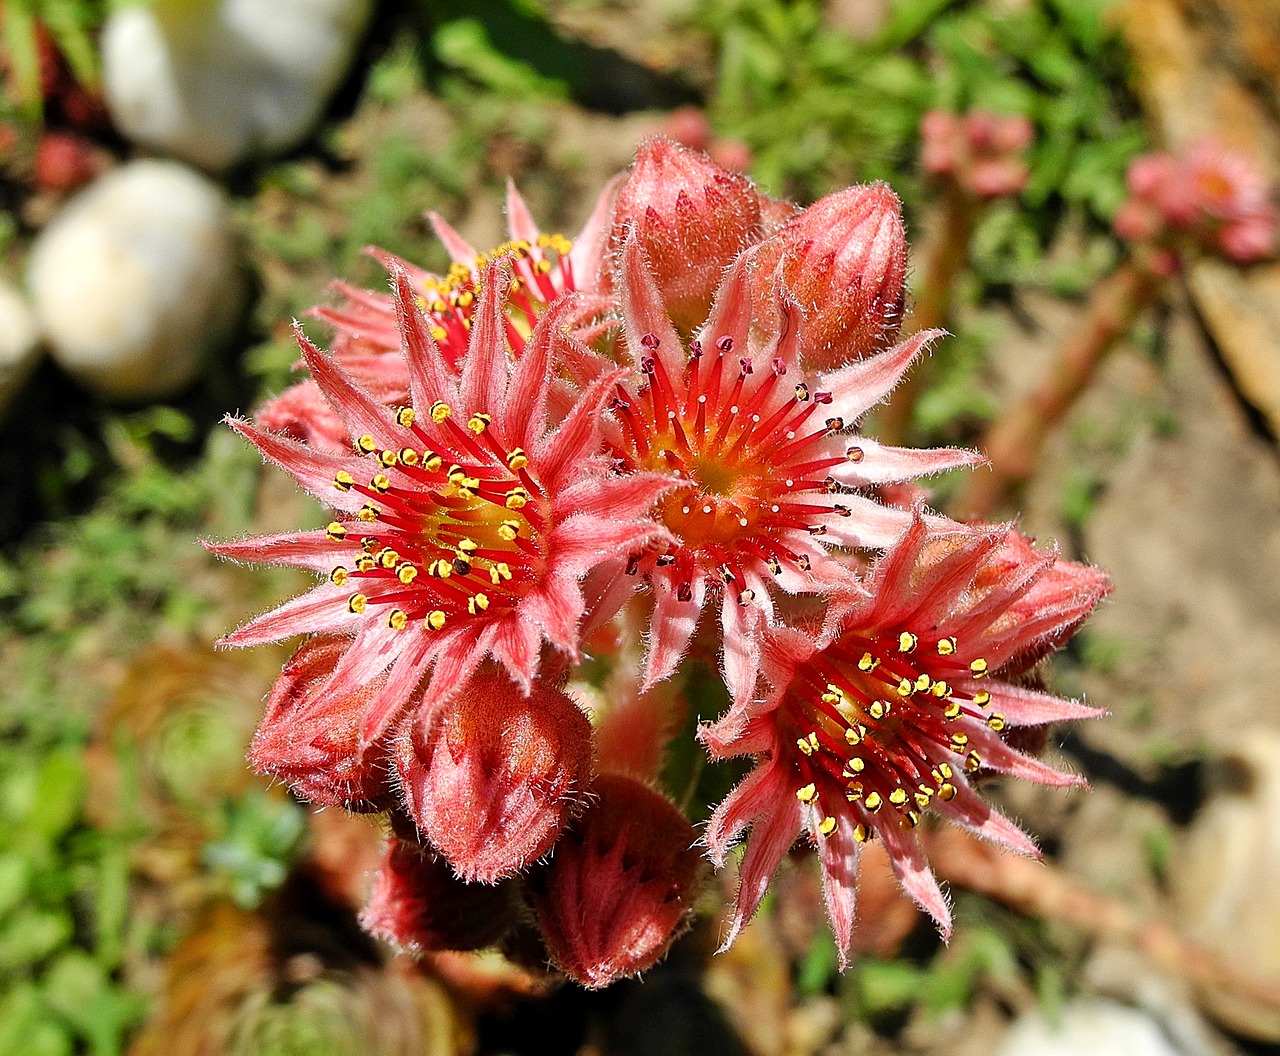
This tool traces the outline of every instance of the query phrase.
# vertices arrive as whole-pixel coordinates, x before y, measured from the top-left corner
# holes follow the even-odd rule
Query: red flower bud
[[[775,260],[784,290],[803,310],[802,352],[807,370],[828,370],[892,346],[897,337],[902,319],[907,251],[900,201],[887,184],[876,183],[849,188],[825,197],[793,218],[762,249],[758,282],[769,282]]]
[[[691,824],[667,799],[638,780],[615,774],[600,775],[592,789],[598,799],[561,839],[549,864],[529,875],[529,888],[537,919],[553,959],[564,972],[586,987],[600,988],[649,968],[665,954],[687,918],[701,872],[701,857],[694,846],[697,836]]]
[[[662,136],[653,136],[640,143],[632,171],[618,192],[610,247],[618,251],[628,231],[633,231],[651,266],[664,303],[675,325],[688,334],[705,320],[725,269],[742,249],[761,238],[761,200],[750,180],[719,165],[703,154],[689,150]]]
[[[375,877],[369,903],[361,917],[361,923],[372,934],[414,953],[479,949],[497,943],[517,921],[517,902],[509,886],[468,885],[455,877],[447,863],[416,844],[393,836],[388,842],[384,857]]]
[[[376,679],[348,697],[325,701],[322,688],[350,643],[345,639],[318,637],[307,641],[288,661],[269,694],[264,718],[255,734],[249,756],[258,772],[279,777],[299,796],[319,805],[335,806],[358,812],[381,810],[388,796],[385,745],[359,751],[359,726],[369,700],[375,695],[386,678]]]
[[[464,880],[491,884],[517,872],[550,849],[571,815],[578,809],[590,780],[592,753],[591,726],[585,715],[568,696],[556,689],[536,683],[528,697],[503,673],[491,669],[480,674],[433,719],[412,721],[398,743],[395,754],[405,802],[417,826]]]

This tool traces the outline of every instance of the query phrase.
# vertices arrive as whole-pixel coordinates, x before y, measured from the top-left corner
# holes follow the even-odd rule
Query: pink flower
[[[987,198],[1016,195],[1026,184],[1030,172],[1021,156],[1034,140],[1034,127],[1024,115],[1003,116],[982,110],[973,110],[963,116],[932,109],[923,116],[920,127],[922,143],[921,164],[927,172],[951,177],[962,188],[976,197]]]
[[[742,254],[725,279],[710,317],[687,348],[665,311],[663,298],[638,242],[632,238],[623,246],[619,280],[628,350],[640,369],[640,383],[620,382],[612,406],[620,425],[606,435],[617,467],[625,474],[665,475],[673,484],[655,513],[668,534],[668,545],[633,554],[628,571],[643,575],[653,586],[654,606],[643,688],[670,675],[685,652],[705,606],[719,608],[726,683],[736,699],[751,694],[756,678],[759,640],[746,614],[754,607],[771,613],[773,583],[791,593],[814,591],[848,580],[851,572],[828,552],[828,547],[882,547],[911,520],[909,511],[882,506],[862,493],[864,489],[981,461],[975,453],[956,449],[917,450],[887,447],[845,431],[888,394],[914,359],[938,332],[920,333],[897,347],[824,375],[804,371],[804,331],[792,309],[760,304],[754,290],[755,253]]]
[[[434,212],[427,215],[454,262],[446,276],[436,275],[377,249],[368,251],[394,272],[404,275],[427,321],[431,336],[449,364],[457,368],[468,347],[468,333],[477,307],[483,271],[491,260],[504,259],[511,271],[504,328],[517,356],[544,309],[568,293],[580,293],[573,322],[585,340],[603,327],[601,319],[610,302],[595,294],[603,264],[606,228],[617,180],[606,186],[578,237],[573,242],[561,235],[541,233],[514,185],[508,185],[507,208],[510,241],[481,254]],[[309,313],[334,327],[333,358],[374,396],[389,407],[406,402],[410,380],[399,352],[402,335],[396,297],[336,281],[331,287],[341,299],[337,306],[319,306]],[[341,450],[353,439],[341,433],[335,417],[315,413],[323,401],[314,381],[303,380],[265,404],[259,414],[260,424],[327,450]]]
[[[722,866],[731,843],[750,828],[736,908],[725,944],[730,944],[758,907],[778,863],[801,833],[807,831],[821,857],[827,907],[843,963],[851,942],[859,846],[869,838],[880,837],[905,891],[950,934],[950,911],[911,831],[929,808],[976,834],[1028,855],[1038,853],[1029,838],[978,796],[971,780],[983,767],[1051,785],[1073,785],[1080,781],[1010,747],[1003,731],[1101,714],[1093,709],[1024,687],[1011,679],[1070,634],[1109,589],[1103,573],[1036,552],[1010,527],[932,529],[917,515],[904,535],[883,555],[865,581],[865,591],[835,601],[818,636],[780,627],[767,632],[764,648],[765,675],[775,690],[764,699],[736,707],[701,733],[714,760],[743,755],[755,756],[758,765],[717,808],[707,829],[712,861]]]
[[[695,845],[696,833],[680,811],[663,796],[635,778],[613,774],[600,775],[592,789],[597,800],[565,834],[548,864],[529,873],[528,887],[541,932],[556,966],[585,987],[596,989],[645,970],[661,959],[687,921],[704,867]]]
[[[776,235],[763,243],[755,257],[756,297],[767,302],[775,282],[802,313],[804,365],[811,370],[829,370],[891,346],[897,339],[902,320],[907,262],[907,248],[900,200],[884,182],[847,188],[823,198],[792,218]]]
[[[762,197],[748,179],[717,164],[705,155],[685,148],[663,136],[651,136],[639,144],[633,168],[618,192],[609,243],[617,254],[629,236],[640,245],[651,265],[658,293],[676,327],[686,334],[703,321],[725,270],[742,250],[762,239]]]
[[[586,572],[618,549],[641,548],[663,533],[643,516],[669,484],[643,477],[608,477],[596,465],[601,407],[623,372],[607,373],[584,390],[556,430],[547,422],[548,367],[559,347],[577,345],[563,325],[575,307],[570,297],[544,314],[515,363],[508,354],[505,271],[495,262],[488,265],[460,378],[432,338],[408,276],[397,272],[397,300],[409,391],[407,403],[394,412],[357,385],[349,375],[298,333],[303,356],[318,387],[355,441],[353,453],[334,455],[233,418],[231,427],[339,512],[327,528],[209,546],[216,553],[239,560],[304,567],[326,575],[325,583],[228,634],[222,644],[244,647],[309,632],[348,636],[349,644],[322,693],[320,701],[344,697],[385,674],[386,682],[367,704],[361,727],[361,743],[376,741],[425,680],[426,699],[437,706],[459,691],[483,659],[491,656],[528,693],[544,642],[568,657],[578,655],[578,626],[586,605],[579,581]]]
[[[1131,163],[1126,179],[1130,194],[1113,219],[1113,228],[1121,238],[1147,246],[1158,261],[1177,248],[1178,241],[1188,239],[1209,251],[1244,264],[1274,255],[1278,217],[1265,175],[1253,159],[1208,139],[1195,142],[1180,156],[1160,151],[1140,156]]]
[[[587,717],[564,692],[536,682],[526,697],[501,671],[485,669],[435,714],[412,718],[396,745],[395,755],[400,787],[414,823],[463,881],[493,883],[514,874],[550,850],[569,818],[582,809],[591,778],[592,730]]]

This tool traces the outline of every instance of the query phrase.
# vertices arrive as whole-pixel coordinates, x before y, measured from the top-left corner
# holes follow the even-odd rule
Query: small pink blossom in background
[[[1176,265],[1176,250],[1187,240],[1204,250],[1243,264],[1264,259],[1275,254],[1277,226],[1280,215],[1272,201],[1270,185],[1260,166],[1249,155],[1228,149],[1210,138],[1196,141],[1184,153],[1155,152],[1138,157],[1131,163],[1126,179],[1129,195],[1112,219],[1115,232],[1125,240],[1143,245],[1153,254],[1158,270],[1167,271]]]
[[[930,110],[923,116],[920,127],[922,142],[921,162],[925,170],[933,175],[949,177],[970,194],[980,198],[991,198],[1014,195],[1023,190],[1030,171],[1021,156],[1034,140],[1034,126],[1024,115],[1002,116],[981,109],[959,115],[940,110]]]
[[[687,106],[676,109],[669,114],[661,131],[680,145],[695,151],[705,152],[718,164],[727,169],[744,172],[750,168],[753,158],[751,148],[739,139],[717,137],[705,112],[695,107]]]

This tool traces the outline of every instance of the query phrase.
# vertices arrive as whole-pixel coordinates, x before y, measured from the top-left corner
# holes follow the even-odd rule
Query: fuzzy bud
[[[446,862],[416,844],[393,836],[388,842],[384,857],[375,876],[369,903],[361,916],[361,923],[370,933],[413,953],[479,949],[497,943],[517,921],[517,902],[509,887],[468,884],[456,878]]]
[[[784,292],[803,312],[802,351],[806,370],[827,370],[885,349],[896,341],[903,312],[907,250],[900,200],[886,184],[875,183],[848,188],[823,198],[793,218],[760,251],[759,283],[780,281]]]
[[[761,238],[761,200],[748,178],[722,167],[703,154],[685,148],[667,138],[655,135],[640,143],[633,169],[617,195],[610,245],[616,253],[629,231],[633,232],[646,256],[674,325],[688,334],[704,321],[725,270],[741,250]]]
[[[418,827],[464,880],[492,884],[519,871],[550,849],[572,814],[579,808],[591,776],[592,734],[589,720],[567,695],[553,688],[536,683],[527,696],[502,673],[485,670],[430,720],[412,722],[397,744],[395,753],[405,804]]]
[[[530,894],[548,950],[561,970],[587,988],[596,989],[649,968],[664,955],[687,919],[701,872],[701,858],[694,846],[697,835],[688,820],[664,797],[640,781],[617,774],[600,775],[592,789],[598,799],[562,838],[551,861],[528,877]]]
[[[279,777],[300,797],[322,806],[334,806],[357,812],[381,810],[389,794],[386,786],[387,768],[382,745],[359,751],[359,728],[365,709],[385,679],[377,679],[345,698],[324,701],[322,688],[350,643],[345,639],[318,637],[307,641],[287,663],[268,696],[266,712],[250,746],[250,760],[258,772]]]

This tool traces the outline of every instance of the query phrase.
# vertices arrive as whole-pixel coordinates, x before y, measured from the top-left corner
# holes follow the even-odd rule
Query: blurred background
[[[945,948],[879,869],[866,870],[854,967],[838,974],[812,855],[787,863],[765,910],[731,952],[717,957],[719,894],[688,937],[646,978],[591,995],[486,955],[444,955],[412,963],[364,936],[355,920],[383,836],[372,821],[312,810],[248,771],[244,753],[285,650],[215,653],[213,639],[304,584],[295,574],[215,564],[195,540],[323,523],[323,512],[218,423],[226,411],[249,411],[294,378],[290,320],[323,301],[332,278],[382,290],[386,274],[362,249],[374,244],[439,272],[449,263],[422,214],[434,209],[479,248],[504,240],[503,186],[514,178],[544,231],[576,232],[606,179],[628,165],[638,138],[661,131],[803,204],[856,181],[887,179],[902,197],[913,248],[911,304],[952,333],[887,429],[916,442],[981,444],[991,423],[1050,379],[1131,254],[1110,228],[1133,157],[1217,137],[1275,177],[1280,153],[1280,3],[1275,0],[413,0],[154,0],[0,0],[0,1053],[9,1054],[720,1054],[1227,1054],[1280,1052],[1280,459],[1280,267],[1191,252],[1147,296],[1120,302],[1081,394],[1037,438],[1034,463],[990,508],[1112,574],[1116,593],[1045,675],[1055,690],[1110,709],[1111,718],[1053,736],[1050,752],[1091,779],[1090,793],[992,785],[991,795],[1041,840],[1048,863],[1031,867],[962,845],[934,850],[956,906],[956,937]],[[929,110],[1025,117],[1033,130],[1019,179],[989,195],[922,161],[921,121]],[[674,791],[700,782],[692,750],[667,766]],[[939,506],[958,495],[959,482],[941,482]]]

